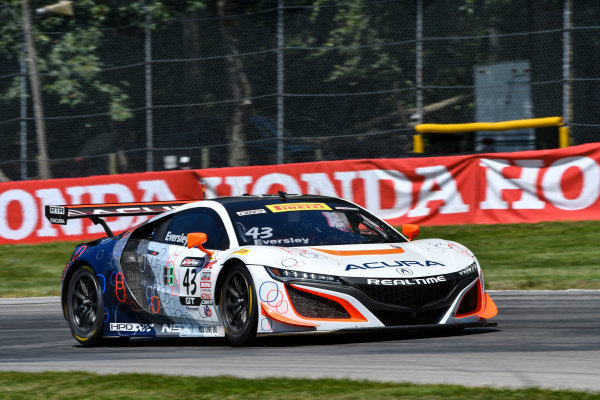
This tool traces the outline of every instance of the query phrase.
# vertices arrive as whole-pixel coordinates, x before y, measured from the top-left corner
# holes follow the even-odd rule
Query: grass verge
[[[600,222],[596,221],[559,222],[532,224],[473,225],[422,227],[420,238],[441,238],[454,240],[467,246],[476,254],[483,268],[488,289],[600,289]],[[71,242],[34,245],[0,245],[0,297],[54,296],[59,294],[60,278],[63,268],[75,245]]]
[[[530,224],[472,225],[433,227],[422,227],[420,238],[438,237],[456,241],[466,246],[475,253],[484,271],[485,282],[488,289],[600,289],[600,221],[581,221],[577,222],[559,222]]]
[[[33,373],[0,372],[0,398],[5,399],[116,399],[226,399],[230,400],[241,399],[249,400],[254,399],[266,400],[273,399],[325,399],[329,400],[344,399],[461,399],[468,398],[473,400],[518,399],[538,400],[547,399],[576,399],[581,400],[600,399],[600,394],[570,391],[559,391],[536,389],[514,390],[510,389],[473,388],[451,385],[421,385],[326,379],[311,380],[305,379],[273,378],[252,380],[229,377],[186,377],[140,374],[101,375],[79,372],[55,372]]]
[[[65,265],[74,250],[76,242],[57,242],[34,245],[0,245],[0,297],[59,296],[61,275]]]

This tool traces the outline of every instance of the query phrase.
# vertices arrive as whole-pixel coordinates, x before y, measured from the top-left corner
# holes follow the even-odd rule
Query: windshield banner
[[[92,239],[103,236],[103,228],[85,219],[70,220],[67,225],[52,225],[44,216],[44,205],[94,204],[203,199],[203,185],[207,198],[232,195],[276,193],[281,190],[291,194],[301,193],[337,196],[361,205],[393,225],[408,223],[430,225],[516,223],[562,220],[600,220],[600,144],[592,143],[563,149],[422,158],[347,160],[309,163],[141,173],[39,181],[0,182],[0,244]],[[148,216],[106,218],[113,232],[118,233],[147,220]],[[314,208],[316,203],[307,203],[299,206]],[[277,212],[289,212],[293,210],[283,207]]]

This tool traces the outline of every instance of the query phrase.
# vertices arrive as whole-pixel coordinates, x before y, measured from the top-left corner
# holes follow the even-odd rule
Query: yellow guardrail
[[[570,140],[568,127],[563,125],[563,121],[562,117],[548,117],[541,118],[494,122],[482,122],[454,124],[419,124],[415,126],[415,131],[418,133],[413,136],[413,151],[416,153],[424,153],[424,146],[422,134],[427,133],[461,133],[479,131],[502,131],[520,129],[548,127],[556,126],[559,127],[559,148],[568,147]]]

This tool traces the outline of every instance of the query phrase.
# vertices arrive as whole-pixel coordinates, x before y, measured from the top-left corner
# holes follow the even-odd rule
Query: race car
[[[226,337],[233,346],[245,345],[261,335],[348,331],[407,327],[413,329],[440,327],[456,329],[494,324],[486,321],[497,314],[497,308],[485,289],[481,267],[471,251],[456,242],[440,239],[414,240],[419,232],[419,226],[406,224],[398,231],[360,206],[340,198],[312,195],[289,195],[281,191],[278,195],[261,195],[226,197],[197,201],[45,206],[46,216],[51,223],[65,224],[72,218],[88,218],[104,227],[108,237],[77,245],[62,274],[61,296],[63,312],[75,339],[86,347],[111,337],[127,338],[151,336],[204,337]],[[146,221],[118,235],[113,235],[104,217],[155,215]]]

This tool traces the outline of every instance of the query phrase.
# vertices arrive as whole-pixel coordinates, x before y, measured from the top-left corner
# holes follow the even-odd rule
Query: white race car
[[[70,218],[88,218],[104,226],[108,237],[78,245],[64,270],[61,289],[64,314],[76,339],[84,345],[97,344],[102,338],[142,336],[226,337],[234,345],[245,345],[257,336],[284,333],[332,332],[393,327],[426,328],[435,327],[458,328],[492,325],[486,321],[497,314],[496,305],[485,291],[481,267],[472,252],[458,243],[440,239],[414,240],[418,233],[418,225],[402,225],[402,234],[358,205],[338,198],[309,195],[291,195],[281,192],[277,195],[226,197],[199,201],[60,206],[46,206],[46,216],[53,223],[66,224]],[[159,214],[115,237],[102,217]]]

